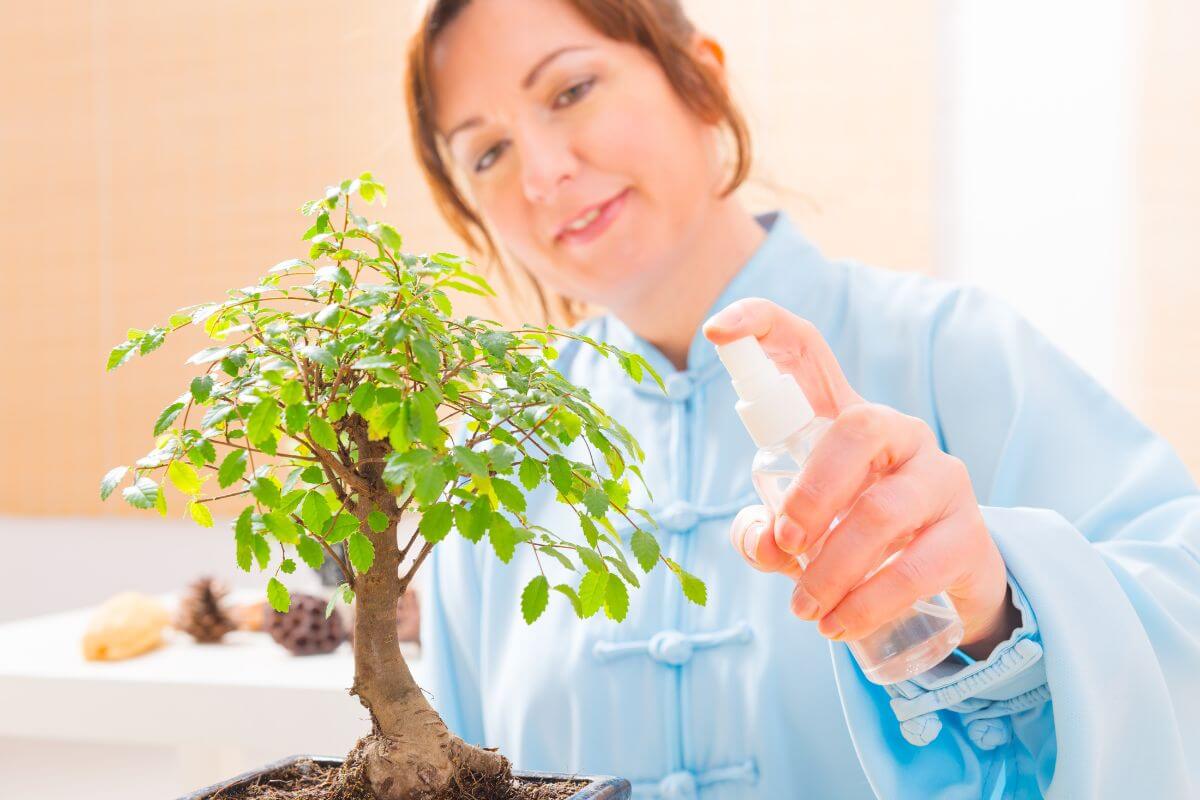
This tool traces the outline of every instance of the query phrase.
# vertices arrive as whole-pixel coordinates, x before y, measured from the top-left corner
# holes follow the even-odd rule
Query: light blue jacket
[[[600,615],[581,622],[557,593],[542,619],[528,627],[519,614],[520,591],[538,569],[528,551],[501,565],[489,548],[452,535],[432,555],[422,602],[424,652],[418,674],[449,726],[469,741],[500,748],[518,768],[619,775],[633,781],[636,797],[673,799],[791,798],[1191,797],[1200,785],[1200,493],[1173,450],[1011,310],[980,292],[921,277],[826,261],[781,214],[759,218],[770,234],[711,309],[748,296],[764,296],[817,324],[859,394],[927,421],[946,450],[967,464],[986,521],[1005,559],[1024,624],[984,662],[953,659],[917,680],[883,688],[865,681],[844,644],[831,644],[789,612],[790,580],[750,570],[727,543],[730,521],[740,507],[757,502],[748,473],[755,448],[734,413],[735,396],[711,345],[697,332],[682,372],[611,316],[584,323],[586,333],[646,356],[668,383],[666,397],[648,381],[637,387],[587,347],[563,347],[560,369],[632,430],[648,454],[644,467],[664,552],[708,583],[707,607],[686,603],[674,578],[660,565],[631,596],[629,616],[621,625]],[[531,519],[574,536],[575,516],[543,492],[530,497]],[[546,558],[551,585],[566,577],[564,568]]]

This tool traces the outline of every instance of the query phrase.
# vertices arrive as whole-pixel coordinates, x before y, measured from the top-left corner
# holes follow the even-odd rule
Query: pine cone
[[[339,614],[336,610],[326,619],[325,612],[327,601],[319,597],[305,594],[293,594],[289,611],[281,614],[267,606],[264,612],[264,628],[276,642],[283,646],[295,655],[311,655],[333,652],[346,638],[346,631]]]
[[[190,584],[188,594],[181,599],[175,623],[176,627],[192,636],[198,643],[218,643],[228,631],[235,630],[236,626],[221,601],[227,593],[224,587],[210,577],[203,577]]]

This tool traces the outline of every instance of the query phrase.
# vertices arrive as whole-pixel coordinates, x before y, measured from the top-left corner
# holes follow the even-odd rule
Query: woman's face
[[[473,0],[436,40],[431,59],[437,124],[474,204],[507,249],[541,281],[564,295],[614,308],[639,294],[646,282],[667,276],[701,226],[717,197],[722,175],[715,125],[698,118],[675,93],[658,63],[642,48],[606,38],[561,0]],[[696,53],[719,69],[717,56],[698,39]]]

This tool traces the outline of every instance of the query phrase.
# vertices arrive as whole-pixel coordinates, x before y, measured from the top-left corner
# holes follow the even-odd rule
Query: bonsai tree
[[[694,603],[705,603],[705,585],[659,551],[648,513],[629,504],[630,475],[641,481],[642,451],[628,431],[553,367],[556,341],[575,338],[617,362],[633,381],[660,380],[643,358],[554,325],[509,330],[488,319],[454,317],[449,290],[489,296],[494,292],[463,257],[405,253],[397,230],[353,213],[351,199],[386,204],[385,188],[365,172],[300,207],[313,221],[302,238],[310,243],[307,256],[277,263],[257,284],[230,291],[226,300],[180,309],[163,325],[132,331],[108,355],[108,371],[160,347],[167,336],[193,326],[216,342],[186,360],[202,370],[154,422],[155,449],[133,464],[112,469],[101,480],[102,500],[126,482],[121,495],[134,507],[168,514],[166,483],[186,497],[186,513],[200,526],[213,527],[212,502],[236,497],[245,503],[232,526],[238,567],[267,572],[267,600],[277,612],[289,609],[287,578],[301,560],[315,569],[330,557],[347,577],[328,604],[355,603],[353,693],[369,711],[373,729],[352,751],[370,788],[384,800],[439,796],[465,775],[504,780],[511,773],[502,754],[466,744],[450,732],[417,686],[401,654],[396,631],[396,605],[433,549],[454,531],[508,563],[519,546],[535,552],[539,570],[512,605],[531,624],[544,612],[553,589],[584,619],[601,612],[620,622],[639,579],[613,522],[632,527],[631,557],[643,572],[664,564]],[[544,484],[577,514],[579,533],[545,529],[526,517],[526,493]],[[542,570],[544,556],[575,572],[577,580],[552,586]],[[415,533],[402,542],[397,526],[405,513],[420,515]],[[586,461],[565,455],[577,441],[586,447]]]

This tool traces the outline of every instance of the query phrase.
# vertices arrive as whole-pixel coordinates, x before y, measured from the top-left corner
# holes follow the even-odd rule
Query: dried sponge
[[[120,660],[140,655],[156,648],[163,643],[163,631],[170,623],[170,615],[166,608],[155,598],[135,592],[124,592],[109,599],[98,608],[89,621],[83,637],[82,644],[84,657],[89,660]]]

